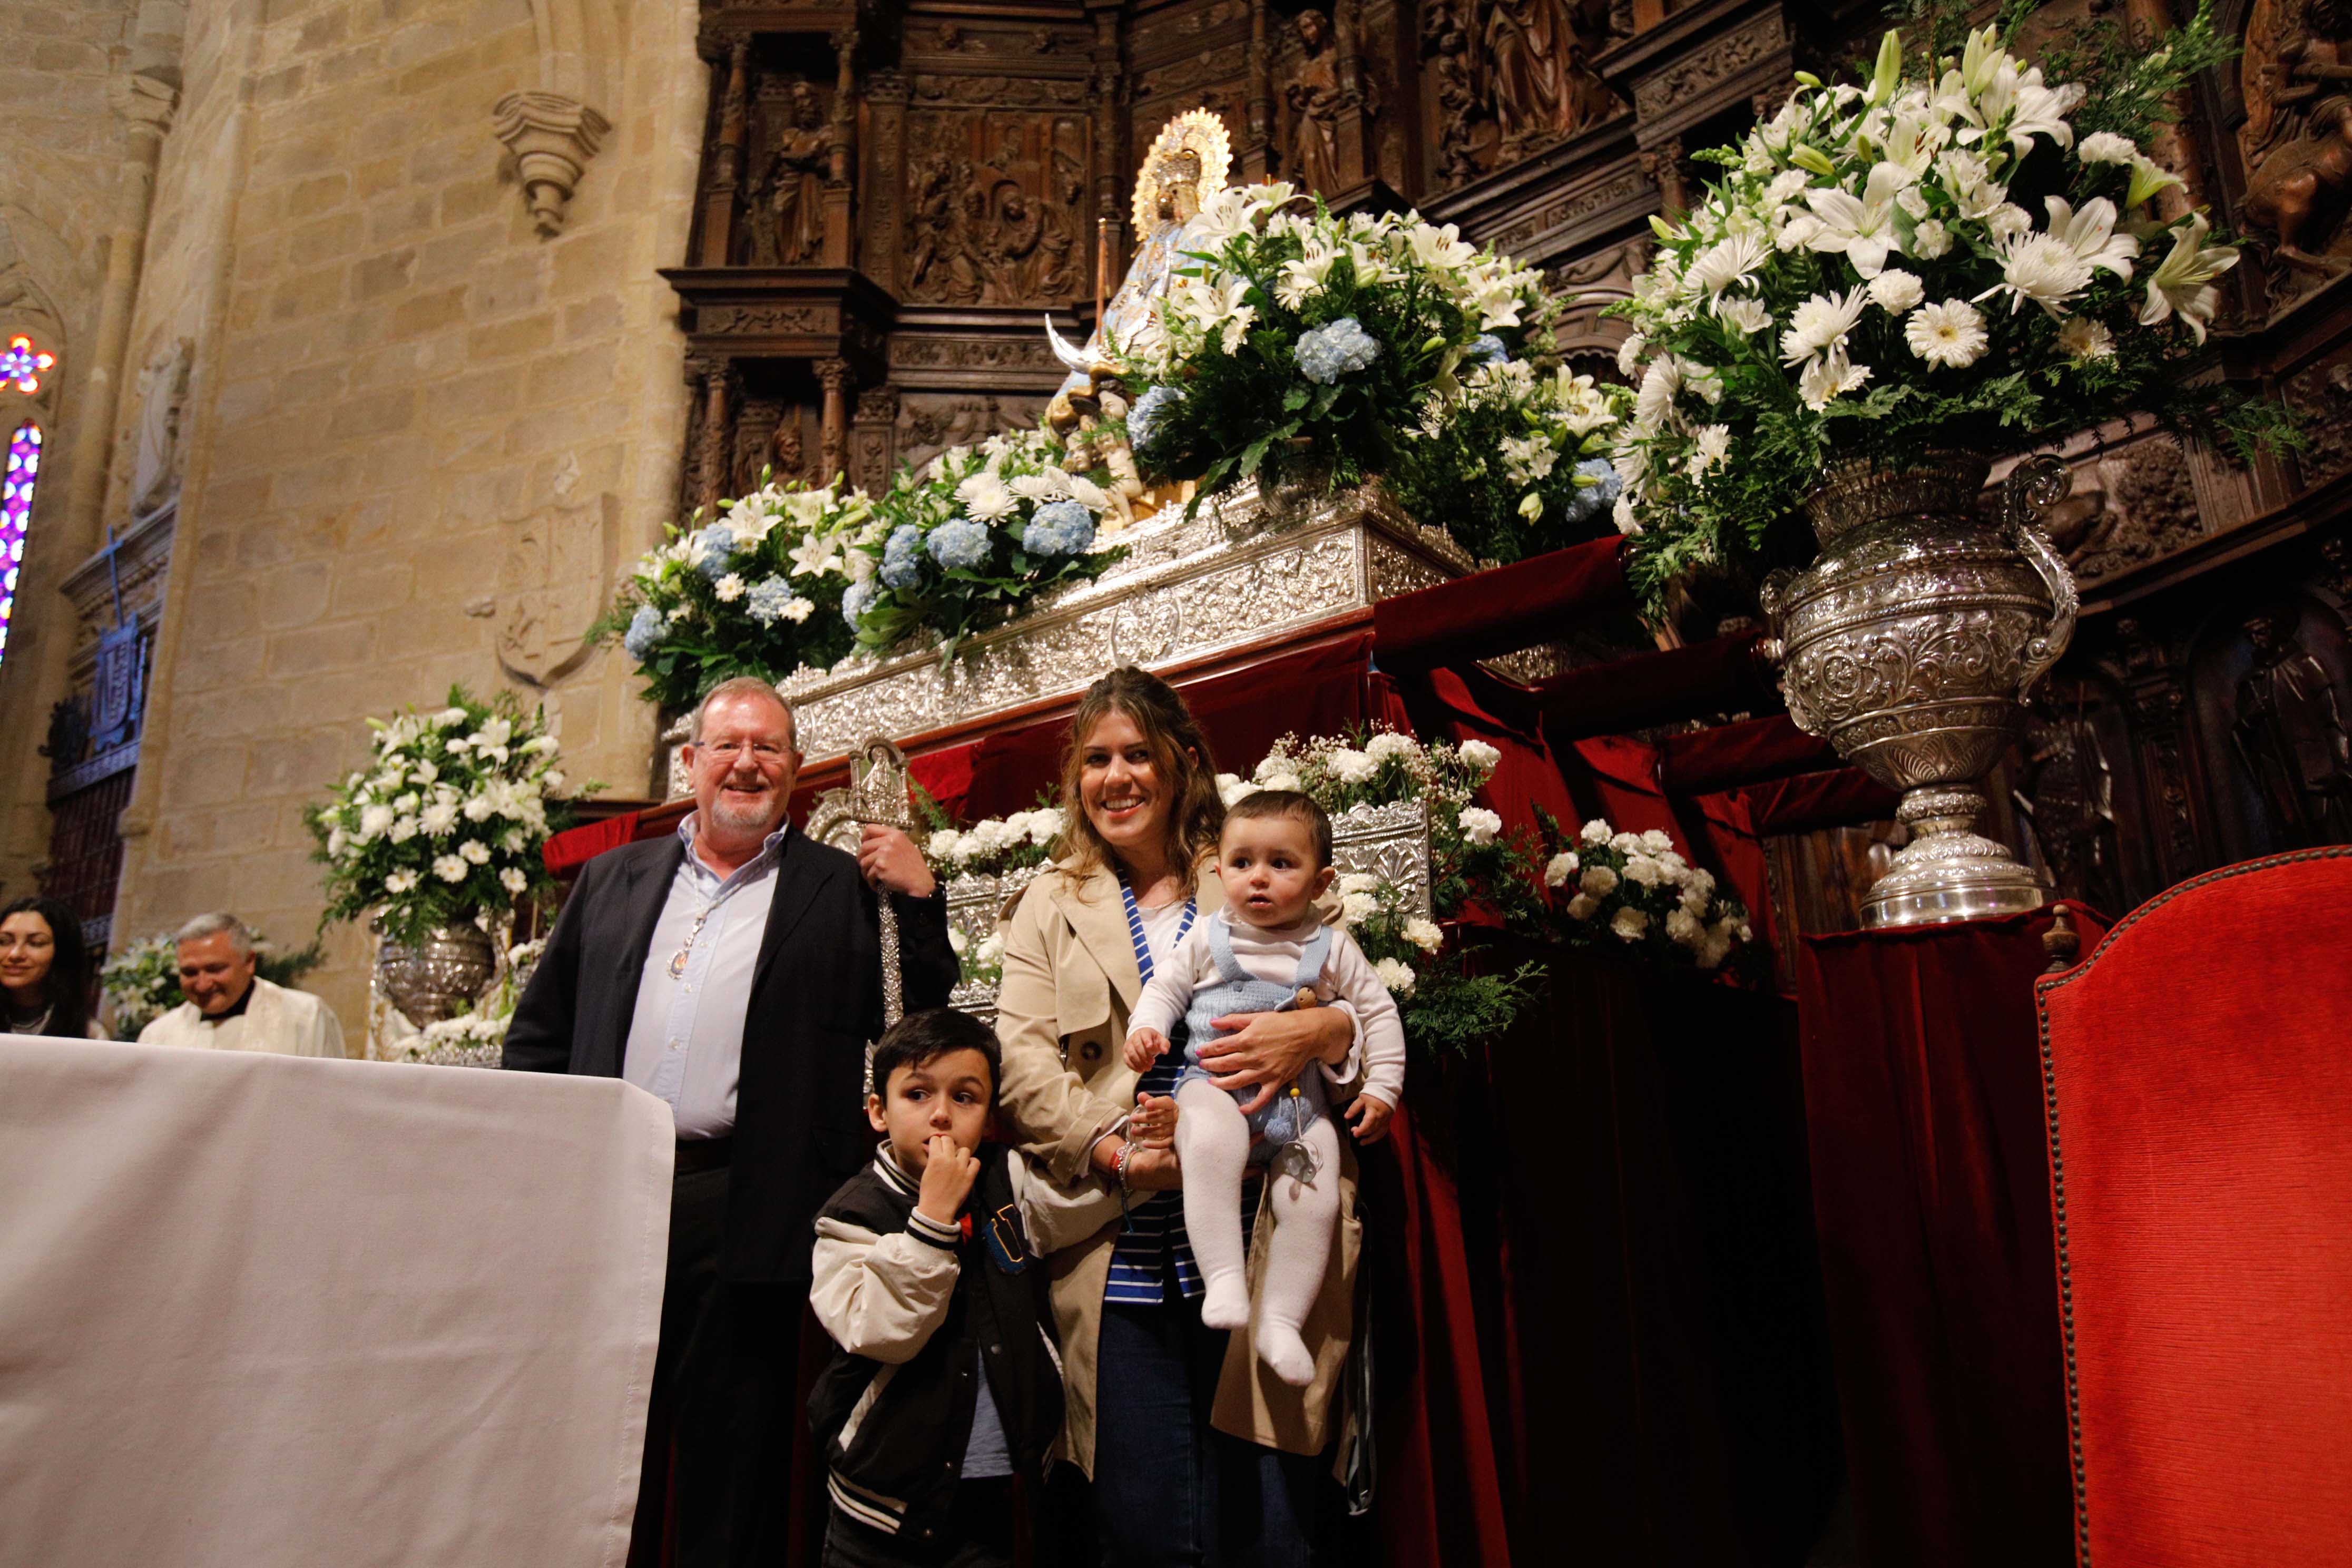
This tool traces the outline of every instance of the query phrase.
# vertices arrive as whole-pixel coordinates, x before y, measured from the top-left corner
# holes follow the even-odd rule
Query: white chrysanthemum
[[[1628,906],[1620,908],[1613,915],[1611,923],[1611,931],[1622,940],[1628,942],[1638,941],[1645,932],[1650,922],[1650,916],[1643,910]]]
[[[1636,397],[1634,414],[1637,422],[1651,429],[1659,428],[1671,416],[1675,399],[1682,388],[1682,375],[1679,360],[1668,355],[1650,364]]]
[[[1620,348],[1617,357],[1617,364],[1622,374],[1630,377],[1640,362],[1641,356],[1647,343],[1644,335],[1637,331],[1629,336]]]
[[[1717,300],[1713,313],[1727,324],[1746,334],[1751,335],[1770,326],[1772,319],[1769,310],[1760,300],[1746,296],[1726,296]]]
[[[1842,348],[1807,364],[1798,380],[1801,395],[1809,407],[1818,411],[1837,397],[1857,390],[1867,382],[1872,374],[1871,366],[1851,363]]]
[[[741,598],[746,591],[747,585],[741,575],[737,574],[727,574],[712,584],[712,595],[722,603],[730,603]]]
[[[1727,459],[1731,434],[1727,426],[1719,424],[1704,426],[1696,434],[1687,465],[1687,471],[1692,479],[1697,479]]]
[[[2084,137],[2077,150],[2078,156],[2085,164],[2128,164],[2138,151],[2130,138],[2110,132],[2098,132]]]
[[[1726,289],[1750,277],[1761,268],[1770,252],[1761,234],[1743,232],[1727,236],[1696,257],[1686,274],[1686,282],[1711,296],[1720,295]]]
[[[509,868],[499,872],[499,880],[510,895],[520,896],[528,889],[529,879],[525,873],[515,868]]]
[[[1375,963],[1374,970],[1382,985],[1392,994],[1400,996],[1410,994],[1413,989],[1415,977],[1412,968],[1400,960],[1391,957],[1383,957]]]
[[[970,516],[985,521],[999,521],[1012,514],[1020,505],[1020,497],[1013,488],[992,472],[984,469],[967,476],[957,487],[955,496]]]
[[[458,854],[467,863],[477,866],[487,864],[490,857],[488,847],[478,840],[468,839],[459,846]]]
[[[394,895],[403,894],[414,889],[418,883],[417,875],[413,871],[404,869],[392,873],[385,878],[384,884],[387,892]]]
[[[1621,493],[1612,506],[1612,516],[1613,523],[1622,535],[1635,535],[1643,531],[1631,495]]]
[[[2058,333],[2059,347],[2080,363],[2115,357],[2112,333],[2105,325],[2084,316],[2069,318]]]
[[[1872,280],[1868,287],[1872,301],[1891,315],[1899,317],[1919,305],[1924,298],[1924,285],[1915,274],[1897,269],[1887,269]]]
[[[447,881],[454,883],[463,880],[468,872],[466,861],[455,855],[445,855],[435,858],[431,868],[434,874]]]
[[[442,800],[426,806],[418,814],[418,824],[422,830],[433,836],[445,836],[454,830],[460,815],[460,807],[455,800]]]
[[[1843,344],[1846,336],[1857,321],[1867,300],[1864,289],[1858,288],[1842,296],[1815,295],[1796,308],[1781,341],[1783,363],[1794,365]]]
[[[1932,365],[1963,368],[1974,363],[1985,353],[1989,341],[1981,314],[1966,300],[1948,300],[1916,310],[1906,323],[1905,339],[1914,353]]]
[[[360,842],[366,842],[384,833],[392,826],[397,814],[390,805],[376,804],[362,806],[357,836]]]
[[[1580,869],[1579,857],[1572,851],[1563,851],[1552,857],[1547,863],[1544,873],[1546,885],[1555,888],[1564,886],[1570,876],[1575,875]]]

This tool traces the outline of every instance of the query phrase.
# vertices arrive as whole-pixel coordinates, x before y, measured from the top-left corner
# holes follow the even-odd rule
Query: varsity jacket
[[[900,1170],[885,1142],[871,1163],[840,1188],[818,1214],[811,1304],[837,1347],[811,1395],[810,1416],[826,1456],[830,1496],[841,1510],[873,1528],[919,1542],[935,1540],[951,1507],[977,1405],[976,1376],[983,1367],[1014,1466],[1041,1478],[1056,1452],[1063,1419],[1060,1356],[1054,1340],[1045,1256],[1120,1220],[1117,1194],[1095,1178],[1064,1189],[1000,1144],[982,1144],[981,1171],[959,1226],[944,1226],[916,1211],[919,1182]]]

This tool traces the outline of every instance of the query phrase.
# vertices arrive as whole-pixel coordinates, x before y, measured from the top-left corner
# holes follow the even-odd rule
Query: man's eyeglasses
[[[748,752],[757,762],[780,762],[790,753],[790,749],[761,742],[697,742],[692,743],[698,752],[731,759]]]

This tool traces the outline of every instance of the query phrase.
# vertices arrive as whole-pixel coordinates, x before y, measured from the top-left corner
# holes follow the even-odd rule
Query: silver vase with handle
[[[1982,782],[2022,730],[2025,698],[2064,652],[2079,605],[2072,574],[2038,528],[2039,516],[2068,492],[2071,471],[2049,456],[2022,461],[2004,483],[1994,516],[1978,506],[1990,464],[1979,455],[1946,452],[1917,468],[1895,470],[1857,463],[1833,468],[1803,506],[1821,549],[1810,568],[1770,574],[1761,594],[1791,720],[1903,796],[1897,813],[1912,837],[1870,891],[1862,914],[1866,929],[1917,925],[2031,910],[2046,901],[2047,887],[2003,845],[1974,830],[1987,802]]]
[[[414,944],[383,940],[377,959],[378,983],[385,998],[418,1029],[451,1017],[478,1002],[497,973],[497,954],[490,935],[469,921],[428,930]]]

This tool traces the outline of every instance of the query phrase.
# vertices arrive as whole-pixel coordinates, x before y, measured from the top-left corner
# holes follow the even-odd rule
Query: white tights
[[[1179,1088],[1176,1144],[1182,1168],[1185,1226],[1205,1287],[1202,1321],[1214,1329],[1242,1329],[1251,1317],[1238,1205],[1252,1135],[1234,1094],[1196,1078]],[[1314,1377],[1314,1361],[1299,1331],[1319,1291],[1329,1257],[1339,1208],[1339,1141],[1328,1115],[1319,1118],[1300,1140],[1314,1156],[1314,1174],[1305,1181],[1288,1173],[1287,1163],[1279,1159],[1265,1178],[1274,1184],[1275,1226],[1258,1239],[1266,1251],[1264,1288],[1255,1338],[1256,1352],[1286,1383],[1304,1387]]]

